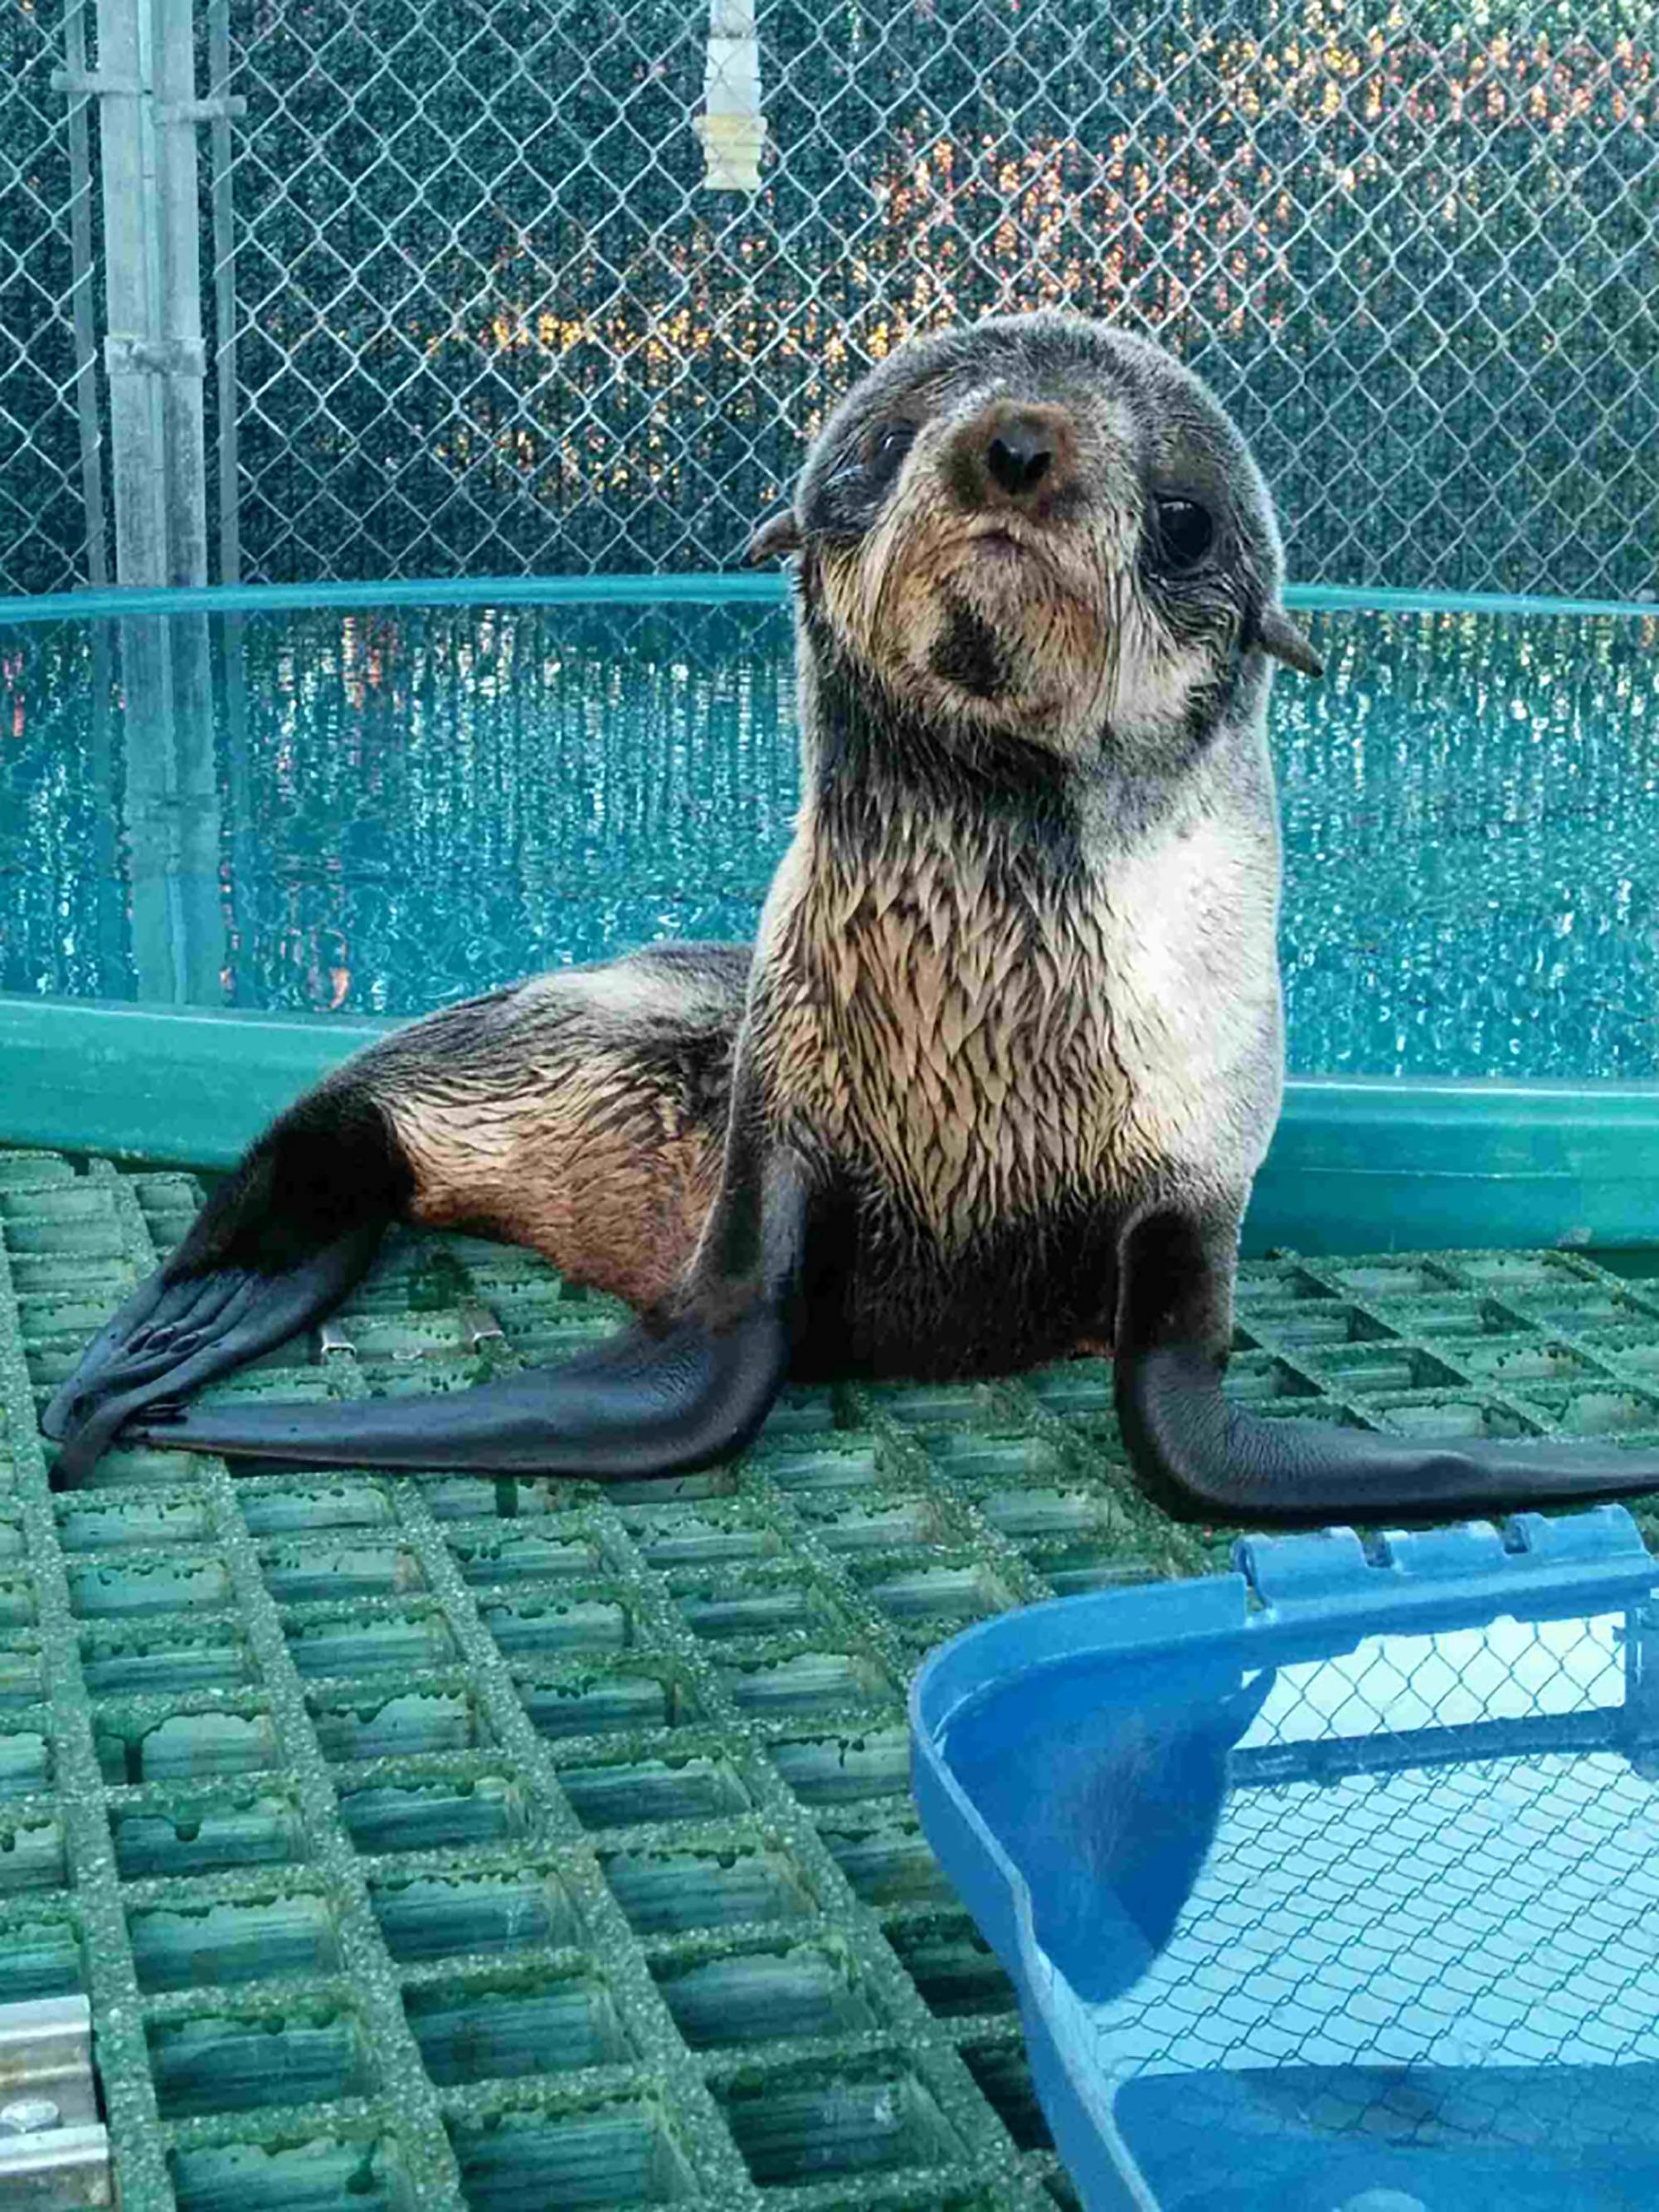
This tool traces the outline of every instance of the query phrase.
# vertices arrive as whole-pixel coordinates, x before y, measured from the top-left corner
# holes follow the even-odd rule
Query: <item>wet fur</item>
[[[1113,1336],[1125,1232],[1171,1201],[1234,1227],[1277,1113],[1280,1079],[1275,807],[1264,735],[1267,665],[1255,645],[1278,599],[1279,550],[1266,495],[1242,442],[1195,381],[1148,345],[1061,316],[994,323],[902,350],[854,391],[816,441],[781,542],[795,546],[804,805],[751,952],[744,947],[659,947],[603,967],[557,973],[428,1017],[346,1066],[261,1140],[258,1174],[209,1216],[170,1273],[213,1267],[229,1238],[256,1270],[283,1264],[266,1247],[291,1185],[338,1185],[327,1226],[344,1252],[386,1214],[514,1240],[669,1325],[719,1240],[717,1194],[759,1186],[732,1163],[765,1157],[806,1176],[803,1312],[790,1335],[795,1373],[968,1375],[1010,1370]],[[1149,519],[1160,483],[1203,495],[1224,519],[1226,558],[1176,587],[1147,566]],[[994,436],[1041,418],[1057,461],[1018,499],[1000,497],[986,467]],[[330,1130],[362,1125],[389,1155],[391,1176],[354,1210],[352,1154],[329,1164]],[[1223,1286],[1206,1334],[1224,1346],[1231,1288]],[[894,423],[908,425],[891,468],[876,465]]]
[[[891,700],[832,673],[814,703],[815,779],[764,919],[750,1039],[771,1131],[811,1162],[818,1194],[802,1375],[1002,1372],[1110,1338],[1122,1196],[1212,1184],[1218,1196],[1252,1172],[1279,1095],[1273,848],[1256,805],[1231,805],[1226,779],[1202,775],[1102,858],[1100,827],[1062,770],[1026,759],[1000,773],[993,758],[969,787]],[[720,1140],[751,956],[735,947],[663,951],[546,979],[416,1025],[363,1066],[416,1171],[411,1217],[428,1225],[467,1226],[536,1247],[563,1272],[650,1310],[669,1297],[689,1267],[718,1181]]]
[[[1109,869],[1094,848],[1087,814],[1064,775],[1029,761],[1000,778],[990,762],[969,789],[892,708],[831,681],[817,701],[819,740],[834,738],[764,921],[754,1041],[781,1137],[811,1160],[833,1221],[833,1295],[821,1299],[806,1334],[824,1371],[954,1374],[1007,1370],[1112,1334],[1115,1241],[1126,1196],[1248,1175],[1278,1098],[1276,990],[1273,852],[1240,831],[1231,842],[1203,798],[1165,811]],[[1241,1000],[1235,979],[1247,964],[1264,979],[1255,1003]]]
[[[744,948],[657,948],[600,969],[565,971],[428,1018],[358,1061],[350,1077],[383,1110],[410,1166],[414,1221],[479,1231],[537,1248],[566,1274],[653,1310],[671,1301],[692,1264],[718,1185],[732,1073],[744,1023],[769,1137],[809,1163],[815,1193],[799,1373],[991,1373],[1111,1339],[1123,1223],[1172,1193],[1200,1193],[1222,1208],[1249,1185],[1278,1109],[1280,1073],[1275,809],[1263,735],[1266,668],[1242,650],[1251,599],[1277,588],[1271,519],[1243,447],[1162,355],[1119,336],[1077,353],[1076,325],[1040,317],[936,343],[932,377],[878,371],[822,435],[797,498],[808,542],[797,575],[805,802],[751,956]],[[1184,423],[1183,481],[1242,473],[1246,560],[1228,581],[1170,612],[1138,573],[1144,472],[1171,416]],[[1049,391],[1069,474],[1020,513],[975,505],[973,459],[1024,379]],[[870,514],[846,504],[870,432],[898,404],[931,415]],[[1015,533],[1033,556],[985,574],[975,536],[990,524]]]
[[[413,1176],[407,1217],[423,1226],[475,1231],[540,1250],[572,1280],[620,1296],[641,1310],[658,1307],[681,1278],[699,1237],[719,1180],[735,1043],[752,956],[746,946],[657,948],[605,966],[558,972],[426,1018],[357,1060],[350,1078],[382,1107]]]

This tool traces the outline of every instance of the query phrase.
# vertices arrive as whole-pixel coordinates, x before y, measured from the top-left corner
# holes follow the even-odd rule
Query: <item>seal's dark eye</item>
[[[1214,520],[1207,509],[1195,501],[1180,497],[1162,497],[1156,500],[1153,538],[1158,565],[1167,573],[1176,574],[1194,568],[1210,550],[1217,533]]]
[[[868,465],[872,473],[878,475],[888,474],[896,468],[914,441],[915,434],[915,424],[907,422],[896,422],[889,424],[883,429],[870,452]]]

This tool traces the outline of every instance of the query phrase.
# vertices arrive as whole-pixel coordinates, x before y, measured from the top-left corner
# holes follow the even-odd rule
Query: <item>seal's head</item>
[[[1147,341],[1079,317],[1048,313],[998,319],[905,344],[858,384],[828,420],[804,467],[793,507],[760,531],[750,556],[796,553],[805,643],[874,678],[899,708],[950,730],[1020,738],[1074,761],[1111,749],[1150,765],[1208,732],[1262,653],[1317,673],[1318,661],[1279,607],[1281,553],[1269,497],[1243,441],[1201,380]]]

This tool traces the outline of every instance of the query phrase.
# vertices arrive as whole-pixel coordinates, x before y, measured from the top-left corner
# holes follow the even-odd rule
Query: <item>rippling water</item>
[[[548,965],[593,957],[659,936],[747,935],[787,834],[798,790],[790,635],[784,611],[758,605],[604,609],[532,604],[43,623],[0,629],[0,989],[50,995],[409,1015]],[[1659,618],[1358,613],[1313,618],[1328,671],[1321,684],[1280,677],[1273,718],[1287,844],[1283,931],[1291,1066],[1304,1073],[1650,1076],[1659,1073],[1655,997],[1659,966]]]

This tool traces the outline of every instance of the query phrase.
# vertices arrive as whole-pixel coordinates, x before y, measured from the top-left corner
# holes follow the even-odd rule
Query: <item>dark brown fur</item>
[[[425,1226],[465,1229],[538,1249],[569,1278],[650,1310],[672,1291],[696,1246],[719,1178],[734,1042],[750,957],[744,948],[677,948],[597,968],[560,972],[417,1023],[358,1063],[355,1073],[386,1113],[414,1175],[410,1217]]]

